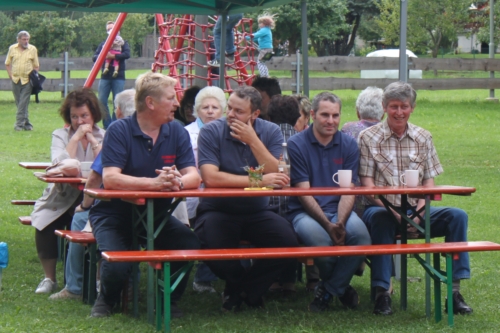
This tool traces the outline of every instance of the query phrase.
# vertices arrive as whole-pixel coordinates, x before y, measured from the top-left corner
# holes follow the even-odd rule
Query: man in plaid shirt
[[[400,186],[400,174],[407,170],[419,170],[419,185],[433,186],[435,177],[443,171],[429,132],[408,122],[415,108],[416,92],[408,83],[396,82],[385,87],[382,103],[387,116],[386,120],[361,132],[359,137],[360,159],[359,174],[362,186]],[[467,241],[467,230],[468,216],[463,210],[449,207],[430,207],[431,237],[445,237],[446,242],[458,242]],[[384,207],[381,201],[372,197],[366,197],[366,209],[362,218],[371,234],[372,244],[393,244],[397,228],[390,213]],[[392,314],[390,293],[388,292],[392,270],[392,260],[390,255],[372,257],[372,276],[371,285],[376,288],[375,314],[388,315]],[[458,260],[453,261],[453,313],[470,314],[473,310],[465,302],[460,292],[460,280],[470,278],[469,253],[461,253]],[[409,205],[418,210],[426,204],[424,199],[408,198]],[[401,197],[397,195],[386,195],[387,200],[397,207],[401,206]],[[417,217],[413,220],[418,223],[422,220]],[[399,221],[401,216],[395,214]],[[422,210],[421,217],[425,216]]]

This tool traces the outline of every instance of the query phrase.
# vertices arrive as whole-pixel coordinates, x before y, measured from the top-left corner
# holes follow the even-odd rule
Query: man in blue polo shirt
[[[264,164],[264,174],[259,186],[283,186],[289,183],[288,175],[278,173],[278,159],[283,139],[279,126],[258,118],[260,111],[262,97],[254,87],[244,86],[236,89],[228,100],[227,117],[210,122],[201,129],[198,139],[198,163],[205,186],[209,187],[241,188],[248,187],[250,181],[244,166],[255,167]],[[287,220],[269,210],[269,197],[237,198],[201,198],[198,208],[195,229],[203,247],[212,249],[223,248],[238,248],[240,240],[247,240],[257,247],[294,247],[298,245],[292,226]],[[251,307],[263,307],[262,297],[283,269],[292,260],[286,259],[269,259],[267,260],[255,260],[247,271],[238,260],[228,261],[206,261],[207,265],[220,278],[226,281],[222,310],[227,311],[237,310],[243,301]]]
[[[174,88],[176,80],[158,73],[149,72],[138,77],[135,84],[136,94],[135,101],[137,112],[131,117],[120,120],[112,124],[107,131],[102,147],[103,183],[105,189],[164,191],[175,191],[199,188],[200,178],[196,169],[189,136],[182,126],[173,121],[175,108],[179,105],[177,101]],[[132,204],[119,200],[97,202],[88,215],[97,242],[101,251],[117,251],[130,250],[132,246],[132,234],[145,235],[146,231],[140,224],[135,231],[132,222]],[[130,274],[132,265],[128,263],[113,263],[103,262],[101,266],[101,289],[90,316],[97,317],[109,316],[114,305],[118,302],[123,284]],[[195,234],[177,219],[172,216],[155,239],[154,246],[158,249],[199,249],[199,242]],[[185,288],[188,278],[188,273],[172,294],[171,315],[178,318],[182,313],[176,305]],[[157,199],[154,204],[156,221],[161,221],[165,213],[164,208],[170,204],[171,199]],[[173,272],[182,267],[184,263],[172,263]]]
[[[328,92],[323,92],[314,97],[312,114],[313,124],[308,129],[290,138],[288,142],[288,150],[291,166],[291,186],[304,188],[315,187],[339,187],[332,181],[332,176],[339,170],[352,170],[352,187],[358,175],[359,153],[356,141],[338,130],[341,112],[341,101],[338,96]],[[371,243],[369,234],[364,224],[356,214],[352,212],[355,196],[342,195],[344,196],[312,196],[290,197],[288,217],[302,242],[308,246],[359,245],[367,245]],[[321,281],[316,288],[315,297],[308,309],[313,312],[320,312],[327,309],[334,296],[337,296],[344,306],[353,309],[359,304],[358,294],[349,283],[356,270],[363,261],[365,257],[325,257],[315,259],[315,265],[319,268]]]

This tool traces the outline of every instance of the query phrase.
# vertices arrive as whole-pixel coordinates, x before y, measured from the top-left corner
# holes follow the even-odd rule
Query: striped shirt
[[[38,68],[39,66],[37,51],[36,47],[30,44],[29,44],[27,49],[23,49],[23,51],[18,47],[19,43],[17,43],[10,46],[5,62],[5,65],[11,65],[12,81],[17,84],[21,79],[22,86],[23,85],[29,82],[29,74],[34,68]]]
[[[410,123],[407,124],[407,129],[400,139],[388,126],[386,120],[361,132],[359,136],[358,143],[360,150],[360,160],[359,177],[370,177],[374,179],[375,186],[400,186],[400,175],[406,170],[419,170],[419,185],[424,180],[433,178],[442,173],[443,169],[438,158],[436,150],[433,144],[431,133],[423,129]],[[401,206],[401,199],[400,195],[387,195],[387,200],[396,206]],[[408,198],[409,204],[413,206],[417,206],[418,198]]]

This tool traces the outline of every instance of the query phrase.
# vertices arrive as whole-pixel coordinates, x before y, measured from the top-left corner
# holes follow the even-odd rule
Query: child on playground
[[[275,14],[271,15],[266,13],[258,18],[258,23],[259,29],[256,33],[251,35],[254,39],[254,41],[258,43],[259,47],[259,52],[257,64],[261,77],[269,77],[269,71],[267,67],[264,63],[264,61],[269,60],[273,52],[272,33],[271,29],[275,29]],[[250,40],[250,36],[244,37],[248,40]]]
[[[122,37],[118,35],[115,38],[115,39],[109,52],[110,53],[114,55],[121,54],[122,50],[122,46],[124,45],[124,41]],[[110,64],[114,67],[113,77],[117,77],[118,76],[119,68],[119,61],[115,59],[107,59],[106,57],[105,62],[105,69],[103,70],[103,74],[107,74],[108,73]]]

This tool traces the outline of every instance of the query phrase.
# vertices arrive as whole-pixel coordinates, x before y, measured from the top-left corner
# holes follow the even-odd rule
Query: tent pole
[[[229,12],[225,11],[220,14],[221,16],[221,34],[220,43],[219,48],[220,46],[220,59],[215,59],[218,60],[220,64],[219,71],[219,87],[223,90],[225,90],[225,81],[226,77],[225,76],[226,72],[225,67],[226,34],[227,22],[227,17],[228,13]]]
[[[309,74],[308,69],[309,71],[308,60],[308,41],[307,18],[307,4],[306,0],[301,0],[301,21],[302,29],[301,27],[302,43],[302,53],[303,71],[302,75],[303,81],[303,94],[309,98]],[[297,87],[297,90],[300,91],[300,87]],[[297,58],[297,62],[301,61]],[[298,72],[297,75],[301,75]]]
[[[400,36],[399,69],[399,80],[403,82],[408,82],[408,65],[406,52],[407,36],[407,10],[408,0],[400,0]]]

